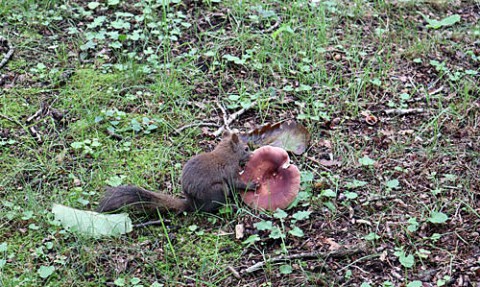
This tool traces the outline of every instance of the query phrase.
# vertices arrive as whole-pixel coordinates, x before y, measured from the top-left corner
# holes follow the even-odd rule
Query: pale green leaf
[[[414,217],[412,218],[410,218],[407,222],[410,224],[407,226],[407,230],[410,232],[414,232],[418,230],[419,224],[417,221],[418,220]]]
[[[334,198],[337,196],[336,192],[330,189],[326,189],[321,192],[321,196],[327,197]]]
[[[111,177],[105,181],[107,185],[114,187],[120,186],[122,183],[125,176],[118,176],[116,175]]]
[[[364,236],[364,239],[368,241],[373,241],[379,239],[380,239],[380,235],[379,237],[376,233],[370,232],[372,233],[367,234],[369,235]]]
[[[411,254],[407,256],[403,253],[399,256],[399,260],[402,265],[403,266],[407,268],[411,268],[414,264],[414,256]]]
[[[366,156],[364,156],[358,160],[361,165],[364,166],[372,166],[375,162],[375,160],[374,160],[369,157],[365,155]]]
[[[400,185],[399,181],[396,179],[392,179],[394,180],[390,180],[386,182],[386,186],[390,189],[397,189]]]
[[[279,267],[279,270],[281,274],[291,274],[293,271],[292,267],[289,265],[283,265]]]
[[[334,212],[336,211],[336,207],[331,201],[327,201],[322,204],[330,210],[330,211]]]
[[[87,5],[87,7],[91,10],[93,10],[97,8],[100,4],[99,2],[89,2]]]
[[[414,280],[416,281],[413,281],[407,284],[407,287],[422,287],[423,285],[422,281],[418,280]]]
[[[314,174],[310,171],[301,171],[301,180],[302,184],[304,182],[309,182],[313,181],[314,177]]]
[[[91,211],[85,211],[72,208],[58,204],[53,204],[52,211],[55,216],[55,220],[60,222],[64,228],[72,231],[77,232],[95,237],[104,236],[116,236],[127,233],[132,231],[132,222],[128,215],[129,214],[103,214]]]
[[[310,211],[299,211],[295,213],[291,216],[296,220],[298,221],[301,220],[308,219],[310,214],[313,213]]]
[[[114,285],[117,286],[121,287],[125,286],[125,284],[126,280],[123,278],[118,278],[114,281]]]
[[[258,234],[254,234],[250,236],[247,239],[241,243],[244,244],[251,244],[257,242],[255,241],[260,241],[260,238]]]
[[[358,194],[354,192],[350,192],[346,191],[348,192],[344,192],[344,196],[348,199],[356,199],[358,196]]]
[[[430,217],[428,219],[429,222],[437,224],[444,223],[449,219],[447,215],[445,213],[441,212],[432,212],[430,215]]]
[[[273,226],[272,222],[270,221],[261,221],[259,222],[254,224],[254,226],[257,230],[262,231],[268,230],[272,230]]]
[[[271,232],[269,236],[270,238],[275,239],[284,238],[285,236],[282,232],[279,227],[275,226],[276,227],[273,227]]]
[[[40,276],[40,277],[44,279],[49,277],[55,271],[55,267],[53,266],[40,266],[40,267],[37,272]]]
[[[378,87],[381,86],[381,82],[382,83],[380,79],[376,78],[373,79],[369,81],[374,85]]]
[[[73,142],[72,144],[71,142],[71,147],[75,149],[80,149],[84,146],[83,142]]]
[[[290,234],[297,237],[303,237],[304,235],[304,234],[303,230],[296,226],[288,232],[290,233]]]
[[[141,279],[137,277],[132,277],[134,278],[130,279],[130,283],[134,285],[136,285],[140,283],[141,281]]]
[[[287,217],[289,215],[286,212],[281,209],[277,209],[273,215],[275,218],[279,219],[283,219]]]
[[[427,22],[428,23],[427,28],[439,29],[440,28],[454,25],[455,24],[461,20],[461,19],[460,15],[456,14],[447,17],[441,20],[430,19],[429,17],[421,13],[420,13]]]

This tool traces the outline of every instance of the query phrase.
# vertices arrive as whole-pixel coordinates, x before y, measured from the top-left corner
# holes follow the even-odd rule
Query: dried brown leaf
[[[241,135],[242,140],[258,147],[260,146],[269,145],[282,148],[297,155],[303,154],[308,146],[310,138],[310,134],[304,126],[294,121],[288,121],[272,124],[267,124],[246,134]]]

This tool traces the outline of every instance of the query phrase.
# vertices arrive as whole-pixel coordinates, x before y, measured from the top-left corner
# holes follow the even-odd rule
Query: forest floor
[[[285,1],[153,0],[63,1],[1,0],[0,5],[0,62],[0,113],[0,286],[433,286],[480,286],[480,5],[478,1],[364,1]],[[267,123],[294,120],[304,125],[312,136],[306,153],[290,157],[302,172],[302,189],[297,204],[283,211],[259,213],[238,202],[216,214],[163,215],[164,224],[136,228],[121,237],[93,238],[65,230],[54,221],[51,204],[56,203],[84,210],[95,209],[106,185],[130,184],[179,195],[181,166],[194,154],[212,149],[218,141],[210,134],[223,124],[224,114],[217,104],[222,103],[230,115],[244,107],[248,110],[229,126],[245,132]],[[178,133],[176,128],[204,122],[209,126],[193,126]]]

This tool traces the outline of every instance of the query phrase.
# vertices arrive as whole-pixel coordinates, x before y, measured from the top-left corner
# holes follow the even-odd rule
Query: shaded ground
[[[80,1],[36,4],[28,9],[6,2],[1,5],[1,34],[15,45],[15,55],[1,71],[0,134],[2,155],[0,193],[3,205],[0,242],[8,242],[3,273],[7,276],[3,285],[10,286],[46,283],[53,286],[113,284],[117,278],[139,278],[146,286],[156,281],[166,285],[275,286],[361,286],[477,286],[480,282],[480,101],[478,84],[480,55],[480,6],[468,0],[419,4],[404,2],[287,2],[217,3],[190,1],[167,5],[126,2],[111,5]],[[192,154],[213,148],[215,142],[206,134],[215,128],[192,129],[175,136],[174,129],[193,122],[222,123],[224,118],[215,101],[226,103],[231,113],[256,100],[258,105],[242,115],[234,127],[244,130],[269,122],[294,118],[306,125],[313,137],[307,154],[292,159],[303,170],[304,199],[282,220],[270,215],[252,213],[241,208],[214,216],[169,216],[166,225],[137,229],[125,238],[95,241],[66,234],[48,222],[51,201],[93,210],[106,180],[115,175],[126,175],[126,182],[177,193],[180,167]],[[317,251],[334,254],[326,257],[292,259],[249,273],[245,271],[253,264],[283,254],[291,255]],[[429,28],[427,18],[440,20],[458,14],[461,20],[452,26]],[[75,151],[70,144],[99,137],[102,147]],[[260,230],[255,224],[263,220],[270,221],[282,231],[276,239],[269,230]],[[56,266],[55,273],[45,280],[34,273],[41,265]],[[131,119],[144,116],[158,127],[149,134],[147,125],[136,126]],[[310,210],[309,219],[292,222],[293,213]],[[334,257],[343,248],[362,250],[358,254]],[[243,239],[234,239],[236,225],[245,227]],[[108,127],[115,127],[121,141],[105,134]],[[241,242],[255,233],[260,240],[250,245]],[[298,226],[304,233],[300,238],[288,232]],[[0,47],[0,54],[6,54],[6,47]],[[240,280],[230,268],[240,273]]]

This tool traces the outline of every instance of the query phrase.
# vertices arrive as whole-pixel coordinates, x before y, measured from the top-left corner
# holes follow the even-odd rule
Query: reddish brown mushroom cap
[[[246,165],[244,172],[241,176],[241,179],[246,182],[254,182],[258,184],[257,191],[248,191],[241,194],[243,201],[252,208],[274,211],[278,208],[284,209],[290,205],[297,195],[300,188],[300,173],[298,169],[295,165],[289,163],[289,157],[287,152],[282,148],[270,146],[264,146],[254,151]]]

